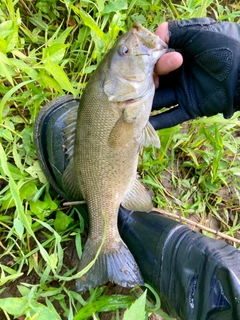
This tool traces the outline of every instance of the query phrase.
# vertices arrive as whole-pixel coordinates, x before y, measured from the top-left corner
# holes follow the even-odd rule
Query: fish
[[[76,288],[79,292],[89,290],[110,281],[124,287],[132,287],[145,285],[139,268],[131,253],[121,238],[117,226],[118,213],[120,205],[129,210],[145,211],[150,212],[153,206],[151,195],[138,178],[137,169],[139,153],[143,146],[153,145],[159,149],[160,145],[159,136],[148,120],[150,115],[155,88],[153,80],[154,65],[157,61],[167,50],[167,46],[162,40],[140,24],[135,24],[129,31],[118,38],[115,44],[104,57],[90,78],[83,92],[77,114],[76,125],[76,131],[73,130],[73,119],[69,118],[65,129],[66,141],[66,146],[69,162],[63,174],[63,184],[75,200],[83,197],[87,203],[89,214],[89,230],[88,235],[79,266],[79,271],[83,270],[96,259],[90,269],[76,281]]]

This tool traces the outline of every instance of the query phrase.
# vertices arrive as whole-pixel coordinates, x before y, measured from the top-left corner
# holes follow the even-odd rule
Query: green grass
[[[51,189],[40,169],[33,143],[33,127],[36,115],[46,103],[56,97],[69,93],[80,96],[90,75],[119,35],[130,27],[135,20],[152,30],[164,20],[207,16],[212,16],[219,20],[240,21],[240,9],[236,2],[226,7],[219,1],[165,1],[159,0],[147,1],[143,0],[93,1],[22,1],[2,0],[0,6],[0,150],[0,293],[2,298],[8,287],[15,287],[16,293],[7,299],[0,299],[0,306],[6,319],[23,316],[27,319],[76,319],[85,319],[90,316],[94,319],[100,319],[105,312],[113,311],[112,319],[120,319],[120,310],[130,308],[124,315],[124,320],[132,319],[137,310],[141,313],[137,319],[144,319],[152,313],[162,315],[164,319],[171,319],[161,311],[160,302],[153,304],[137,288],[126,294],[108,293],[108,289],[104,287],[91,290],[88,296],[83,296],[75,292],[71,287],[77,272],[76,268],[69,268],[66,262],[66,249],[68,245],[76,247],[76,256],[80,258],[82,250],[81,238],[84,233],[81,213],[72,208],[62,208],[62,201]],[[239,239],[240,222],[239,215],[240,185],[239,122],[236,114],[229,122],[219,116],[192,121],[191,123],[159,131],[162,145],[159,151],[151,147],[145,149],[139,164],[139,171],[143,179],[154,192],[155,205],[164,210],[190,218],[194,216],[204,225],[215,221],[220,231]],[[237,247],[237,243],[231,242]]]

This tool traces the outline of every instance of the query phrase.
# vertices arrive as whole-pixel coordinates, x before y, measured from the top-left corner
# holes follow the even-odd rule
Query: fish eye
[[[124,45],[120,47],[119,52],[120,55],[123,56],[127,55],[129,51],[127,47]]]

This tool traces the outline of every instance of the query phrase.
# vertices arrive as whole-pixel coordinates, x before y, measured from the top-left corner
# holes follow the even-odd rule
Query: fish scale
[[[142,146],[152,144],[159,148],[159,137],[148,121],[154,93],[153,72],[154,65],[159,57],[167,50],[167,46],[156,36],[142,26],[138,25],[117,40],[116,44],[106,55],[90,79],[83,93],[78,112],[74,145],[74,152],[69,154],[69,163],[63,175],[63,181],[67,189],[72,190],[76,189],[80,190],[87,203],[89,212],[90,222],[88,238],[84,248],[79,270],[83,270],[96,256],[106,231],[106,237],[99,255],[90,270],[77,280],[77,291],[83,291],[110,281],[114,282],[125,287],[131,287],[144,284],[141,273],[132,255],[120,237],[117,226],[118,213],[120,205],[130,210],[148,211],[152,209],[151,196],[145,188],[137,179],[138,154]],[[69,140],[68,144],[72,147],[73,143]],[[66,132],[72,131],[66,127]]]

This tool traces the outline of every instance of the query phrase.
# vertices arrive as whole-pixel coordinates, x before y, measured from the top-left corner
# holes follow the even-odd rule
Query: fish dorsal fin
[[[76,200],[76,201],[84,199],[81,191],[80,188],[77,177],[76,172],[74,168],[74,164],[73,159],[71,159],[68,164],[63,174],[63,178],[62,178],[65,191],[67,194],[71,199],[72,200]]]
[[[70,161],[73,157],[74,145],[76,129],[77,116],[78,112],[78,106],[73,106],[75,107],[72,107],[70,112],[68,112],[67,117],[68,118],[64,121],[66,125],[63,129],[64,135],[63,134],[64,140],[64,146],[65,152],[68,156],[68,157]]]
[[[142,136],[137,140],[139,144],[143,146],[147,146],[152,145],[158,148],[160,148],[160,141],[159,137],[157,133],[149,121],[148,122],[145,127],[142,133]]]
[[[134,182],[132,187],[126,195],[121,203],[123,207],[129,210],[140,211],[148,212],[152,210],[153,206],[150,193],[138,179],[136,178]]]
[[[78,181],[74,167],[74,162],[73,158],[74,152],[74,145],[76,129],[77,116],[78,110],[78,106],[73,106],[70,112],[68,112],[67,118],[64,122],[66,123],[66,125],[63,129],[64,144],[63,146],[69,162],[63,174],[62,181],[63,179],[63,185],[66,192],[70,197],[73,200],[78,200],[82,199],[82,195],[80,189]]]

